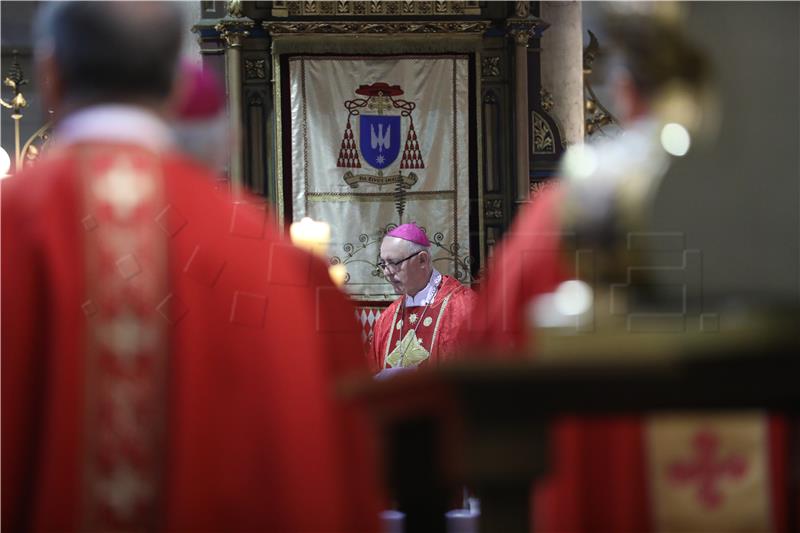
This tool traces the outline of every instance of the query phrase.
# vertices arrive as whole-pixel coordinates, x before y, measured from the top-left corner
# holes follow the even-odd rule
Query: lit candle
[[[324,258],[326,257],[328,247],[330,240],[330,227],[327,223],[315,221],[308,217],[303,217],[300,222],[292,223],[290,227],[290,236],[292,241],[296,246],[310,251]]]
[[[0,180],[9,176],[8,172],[11,166],[11,162],[9,154],[0,146]]]
[[[341,287],[345,282],[347,274],[347,270],[345,265],[341,263],[337,263],[339,264],[330,265],[329,270],[329,274],[332,280],[337,287]]]

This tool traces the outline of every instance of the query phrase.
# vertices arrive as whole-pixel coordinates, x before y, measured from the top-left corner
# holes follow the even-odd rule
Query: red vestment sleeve
[[[461,286],[457,280],[447,278],[453,282],[448,283],[448,291],[452,291],[452,295],[449,300],[446,311],[446,320],[438,333],[437,346],[437,364],[459,357],[462,349],[466,344],[466,333],[469,329],[470,315],[477,302],[477,295],[473,290],[465,286]]]
[[[370,343],[367,358],[369,368],[372,373],[375,374],[383,370],[386,353],[387,344],[391,341],[392,333],[390,330],[393,321],[392,319],[400,304],[402,299],[398,299],[383,310],[377,319],[373,328],[373,337]]]
[[[551,291],[567,276],[560,251],[562,238],[558,221],[558,205],[563,192],[556,186],[550,186],[541,192],[532,203],[524,207],[492,257],[485,279],[481,283],[469,326],[468,337],[470,344],[503,348],[518,348],[526,337],[525,311],[529,302],[537,295]]]
[[[21,205],[8,202],[9,190],[21,185],[18,181],[4,180],[2,186],[2,340],[3,365],[0,374],[2,378],[2,503],[4,529],[20,530],[27,525],[22,522],[28,492],[33,489],[27,474],[34,459],[37,400],[43,393],[38,385],[43,355],[43,338],[36,334],[36,327],[44,317],[36,315],[35,309],[41,301],[43,280],[36,257],[38,240],[34,235],[35,223]]]

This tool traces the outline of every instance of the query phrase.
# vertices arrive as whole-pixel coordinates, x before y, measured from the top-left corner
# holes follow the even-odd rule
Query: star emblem
[[[115,433],[120,437],[124,439],[136,440],[142,438],[142,433],[146,431],[145,422],[138,417],[136,408],[141,402],[141,397],[146,393],[132,384],[123,382],[109,385],[107,393],[110,399],[113,411],[112,422]]]
[[[383,164],[385,160],[384,156],[380,155],[378,156],[377,156],[376,160],[378,164]]]
[[[129,519],[140,504],[148,500],[152,493],[150,485],[138,475],[136,471],[127,464],[121,464],[114,469],[110,476],[98,481],[96,488],[98,495],[111,509],[116,516],[125,519]]]
[[[131,361],[142,351],[152,346],[155,332],[138,317],[131,313],[125,313],[116,317],[103,329],[101,334],[104,342],[114,355],[125,361]]]
[[[146,174],[135,169],[129,158],[121,157],[115,160],[112,167],[93,185],[93,192],[101,199],[109,203],[117,216],[121,218],[127,218],[139,206],[141,202],[149,197],[153,191],[153,184]]]

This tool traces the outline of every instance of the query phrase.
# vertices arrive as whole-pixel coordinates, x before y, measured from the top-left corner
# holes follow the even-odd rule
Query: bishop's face
[[[386,279],[390,283],[397,294],[403,294],[412,296],[416,294],[426,286],[429,280],[431,272],[427,265],[426,251],[409,254],[408,247],[405,241],[392,237],[386,237],[381,244],[380,253],[380,260],[384,265],[382,271]]]

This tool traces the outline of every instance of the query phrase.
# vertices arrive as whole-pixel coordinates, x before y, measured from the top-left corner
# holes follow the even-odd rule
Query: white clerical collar
[[[428,305],[432,303],[442,280],[442,275],[435,269],[433,269],[430,279],[425,288],[424,288],[413,297],[409,296],[405,296],[405,307],[415,307]]]
[[[107,104],[88,107],[77,111],[65,117],[57,126],[53,136],[53,142],[61,146],[84,142],[117,142],[137,145],[156,152],[161,152],[172,148],[174,144],[173,134],[165,122],[154,113],[137,106],[117,104]]]

